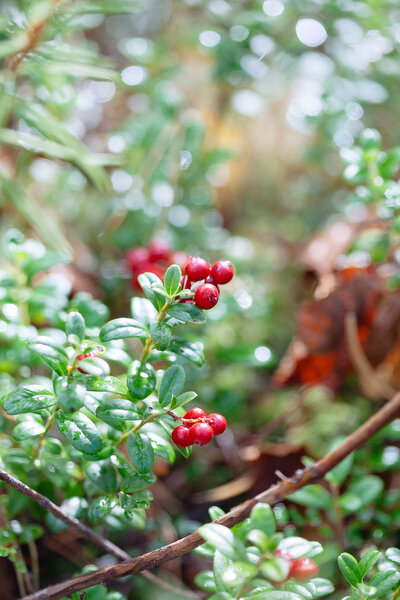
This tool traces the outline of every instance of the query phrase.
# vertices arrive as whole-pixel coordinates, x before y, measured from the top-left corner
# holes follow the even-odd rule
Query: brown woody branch
[[[80,521],[67,515],[64,511],[46,497],[28,486],[2,469],[0,469],[0,479],[7,483],[19,492],[34,501],[47,511],[51,513],[67,525],[79,531],[88,542],[91,542],[106,552],[114,556],[120,560],[125,561],[131,558],[129,554],[119,547],[96,533],[90,528]],[[176,588],[153,574],[142,570],[141,574],[144,578],[153,583],[170,591],[176,592]],[[199,598],[199,595],[186,590],[181,590],[180,593],[190,598]]]
[[[273,505],[281,501],[298,489],[321,479],[347,456],[362,445],[400,414],[400,392],[374,415],[345,440],[341,445],[310,467],[296,471],[293,476],[276,484],[249,500],[237,506],[225,515],[213,522],[229,527],[233,526],[247,517],[256,503],[261,502]],[[142,572],[146,569],[156,567],[166,562],[180,557],[188,553],[204,542],[199,533],[195,532],[188,536],[149,553],[105,567],[94,572],[79,576],[51,586],[29,596],[25,596],[22,600],[56,600],[75,592],[97,584],[104,584],[124,576]]]

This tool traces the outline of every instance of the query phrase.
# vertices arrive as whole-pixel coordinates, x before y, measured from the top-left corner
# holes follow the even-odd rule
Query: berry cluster
[[[228,283],[234,277],[234,270],[230,261],[224,260],[217,261],[211,267],[206,260],[198,256],[190,258],[185,267],[185,273],[181,281],[182,289],[193,289],[192,285],[194,282],[194,303],[200,308],[204,310],[208,310],[212,308],[217,304],[219,297],[219,285]],[[202,280],[201,285],[195,285]],[[183,300],[186,302],[192,302],[192,300]]]
[[[294,559],[290,553],[286,550],[279,550],[279,549],[274,552],[274,555],[288,562],[289,564],[289,572],[286,580],[293,578],[299,581],[303,581],[307,580],[318,573],[319,569],[318,565],[314,561],[309,558],[305,557]]]
[[[186,412],[182,419],[182,425],[177,426],[172,432],[171,438],[176,445],[183,448],[196,444],[202,446],[210,442],[214,436],[222,434],[225,430],[227,425],[226,420],[223,416],[217,413],[208,414],[200,408],[196,407]]]
[[[131,249],[126,253],[125,258],[127,266],[133,276],[132,285],[138,290],[142,290],[137,279],[140,274],[147,272],[155,273],[162,280],[166,269],[172,264],[176,263],[182,266],[188,261],[188,254],[178,251],[174,252],[168,244],[161,240],[154,240],[149,243],[147,247],[142,246],[138,246]]]

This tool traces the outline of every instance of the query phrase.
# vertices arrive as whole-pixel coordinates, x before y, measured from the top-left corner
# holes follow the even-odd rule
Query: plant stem
[[[293,476],[274,485],[252,498],[235,507],[225,515],[213,522],[227,527],[231,527],[247,518],[255,505],[260,502],[272,505],[281,502],[289,495],[295,491],[321,479],[347,456],[373,437],[379,431],[400,415],[400,393],[394,396],[391,400],[352,434],[346,438],[344,442],[324,457],[316,462],[310,467],[297,470]],[[197,531],[185,537],[165,546],[137,557],[127,560],[122,563],[108,566],[91,573],[72,578],[44,589],[37,593],[26,597],[22,600],[57,600],[76,591],[82,590],[97,584],[104,584],[124,576],[140,572],[148,568],[154,568],[163,563],[185,555],[205,542]],[[0,468],[0,479],[4,479],[4,473]]]
[[[48,419],[45,430],[39,437],[37,444],[33,451],[32,458],[34,460],[35,460],[42,445],[44,441],[45,437],[52,426],[54,422],[55,415],[55,411]]]
[[[150,352],[153,345],[152,339],[150,336],[146,341],[140,360],[141,363],[145,362]],[[167,310],[170,305],[170,303],[165,303],[164,305],[159,312],[157,319],[158,322],[161,322],[165,316]]]

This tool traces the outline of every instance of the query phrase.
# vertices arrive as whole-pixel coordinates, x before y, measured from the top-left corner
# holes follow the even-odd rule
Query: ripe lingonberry
[[[149,257],[150,262],[156,262],[161,260],[162,261],[170,262],[170,255],[171,249],[169,245],[165,242],[161,240],[154,240],[148,245]]]
[[[186,419],[196,419],[208,417],[205,411],[198,407],[196,407],[186,412],[183,418]]]
[[[209,415],[208,414],[207,420],[213,429],[214,435],[218,435],[222,434],[225,430],[227,426],[227,423],[225,417],[217,413],[213,413]]]
[[[182,290],[185,289],[191,289],[191,283],[188,277],[186,276],[182,276],[180,282],[180,283]]]
[[[219,294],[218,289],[214,284],[207,283],[199,286],[195,293],[195,304],[200,308],[204,310],[208,310],[214,307],[217,303],[219,298]]]
[[[233,278],[234,274],[234,270],[231,262],[227,260],[221,260],[223,261],[218,261],[212,265],[211,270],[211,275],[217,284],[225,284],[229,282]]]
[[[220,291],[217,283],[213,277],[211,276],[209,276],[205,281],[205,283],[213,284],[217,288],[218,292]]]
[[[148,262],[149,258],[149,251],[144,247],[136,247],[129,250],[126,254],[126,261],[129,268],[134,272],[138,270],[144,264]]]
[[[189,430],[190,437],[192,445],[194,443],[200,446],[202,446],[208,443],[212,440],[213,436],[213,430],[211,426],[206,423],[202,422],[198,422],[191,426]]]
[[[206,260],[198,256],[194,257],[190,257],[190,258],[185,268],[185,273],[191,281],[199,281],[207,278],[210,273],[210,267]]]
[[[300,581],[304,581],[317,574],[319,570],[319,568],[317,564],[309,558],[304,557],[293,561],[292,566],[290,572],[290,576]]]
[[[191,436],[188,428],[182,425],[179,425],[172,431],[171,438],[174,443],[178,446],[182,448],[189,447],[192,443]]]

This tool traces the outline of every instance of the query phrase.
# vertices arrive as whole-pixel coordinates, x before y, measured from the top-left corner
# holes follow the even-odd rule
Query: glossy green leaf
[[[146,298],[133,297],[131,301],[131,312],[132,316],[135,321],[140,323],[143,328],[148,329],[151,323],[157,319],[157,311],[149,300],[145,299]]]
[[[261,573],[269,580],[272,581],[281,582],[285,581],[289,574],[290,568],[290,562],[277,556],[272,558],[262,561],[260,568]]]
[[[391,547],[386,550],[385,554],[386,558],[398,564],[400,564],[400,552],[399,548]]]
[[[319,509],[328,510],[333,507],[333,498],[325,488],[318,484],[312,484],[298,490],[289,496],[288,499],[301,505]]]
[[[159,393],[159,402],[161,406],[166,407],[171,403],[173,396],[177,396],[182,390],[185,380],[185,373],[183,368],[178,365],[173,365],[166,370],[161,381]]]
[[[351,555],[347,553],[341,553],[338,558],[338,565],[343,575],[352,586],[356,587],[358,583],[361,583],[362,577],[358,563],[355,558]]]
[[[65,375],[68,361],[68,356],[64,348],[55,343],[51,338],[44,336],[40,336],[29,344],[30,348],[39,355],[41,359],[53,369],[58,375]]]
[[[155,482],[157,478],[153,473],[140,473],[136,472],[124,479],[122,483],[122,491],[126,493],[130,493],[138,491],[144,489]]]
[[[38,412],[55,404],[57,400],[55,394],[37,385],[31,385],[23,388],[19,388],[14,391],[7,394],[4,399],[3,409],[10,415],[14,415],[32,412]]]
[[[175,264],[171,264],[168,268],[165,274],[164,279],[164,285],[167,292],[171,297],[178,291],[180,284],[180,280],[182,275],[180,267]]]
[[[400,573],[395,569],[385,569],[385,570],[375,575],[370,579],[368,583],[372,586],[377,588],[377,596],[379,597],[383,596],[391,590],[398,586],[400,582]]]
[[[107,494],[114,494],[117,490],[117,476],[114,468],[110,461],[106,460],[92,463],[87,467],[86,472],[89,479],[97,485],[101,490]]]
[[[173,340],[169,347],[169,351],[172,352],[180,357],[185,359],[200,367],[204,364],[204,357],[203,344],[199,342],[190,342],[179,340]]]
[[[101,341],[105,342],[115,340],[129,338],[145,338],[149,336],[149,330],[139,322],[133,319],[125,318],[117,318],[106,323],[102,328],[99,335]]]
[[[134,466],[139,473],[147,473],[151,471],[154,463],[154,453],[150,439],[144,434],[130,434],[127,439],[127,447],[128,455]]]
[[[359,566],[361,577],[364,577],[368,572],[376,563],[382,556],[381,552],[372,549],[366,552],[362,557],[359,562]]]
[[[55,422],[60,432],[77,450],[89,455],[94,455],[100,452],[103,446],[101,435],[91,420],[81,413],[66,415],[60,411],[55,414]]]
[[[168,315],[184,323],[194,323],[200,324],[206,322],[206,317],[203,311],[193,304],[187,304],[179,303],[170,306],[167,311]]]
[[[106,517],[117,504],[116,499],[105,496],[101,496],[93,501],[89,507],[88,516],[91,523],[96,523]]]
[[[121,491],[119,496],[120,504],[123,509],[130,510],[141,508],[146,509],[150,508],[150,503],[153,498],[153,493],[149,490],[141,490],[130,495],[125,493]]]
[[[250,563],[244,562],[234,562],[228,566],[222,576],[222,580],[227,587],[231,589],[241,586],[246,583],[252,580],[257,574],[258,570],[256,566]]]
[[[140,420],[140,416],[139,411],[135,404],[129,400],[121,399],[111,399],[103,402],[96,408],[96,416],[107,422],[109,420],[115,421],[115,420],[124,422],[128,420]]]
[[[67,335],[75,334],[80,341],[84,340],[86,327],[84,318],[80,313],[76,311],[71,311],[73,312],[68,313],[66,324],[66,329]]]
[[[265,533],[267,537],[272,536],[275,532],[276,527],[275,518],[272,508],[266,504],[258,503],[252,508],[250,515],[250,524],[252,529],[257,529]]]
[[[159,312],[166,302],[164,296],[154,290],[153,287],[163,288],[163,285],[161,281],[157,276],[152,273],[143,273],[138,276],[138,281],[143,291],[146,296],[157,310]]]
[[[126,396],[128,391],[126,386],[121,380],[116,377],[112,376],[100,377],[89,375],[78,375],[77,380],[85,385],[87,391],[98,392],[112,392]]]
[[[156,349],[162,351],[167,349],[170,344],[172,336],[172,327],[165,323],[156,321],[150,324],[150,329],[151,337],[154,345]]]
[[[136,359],[132,364],[129,370],[127,378],[127,384],[130,396],[135,399],[143,399],[147,397],[155,390],[156,384],[156,375],[153,367],[147,363],[142,363]]]
[[[245,547],[239,538],[235,537],[232,531],[228,528],[222,525],[216,524],[208,524],[200,527],[199,532],[202,538],[227,557],[233,560],[239,560],[246,557]]]
[[[80,383],[79,380],[65,377],[63,378],[60,377],[55,383],[55,391],[59,404],[63,411],[68,412],[74,412],[84,405],[86,390],[85,386]]]
[[[23,441],[23,440],[38,436],[45,432],[45,428],[42,424],[35,420],[31,419],[26,419],[26,420],[16,425],[13,431],[12,436],[15,441]]]

